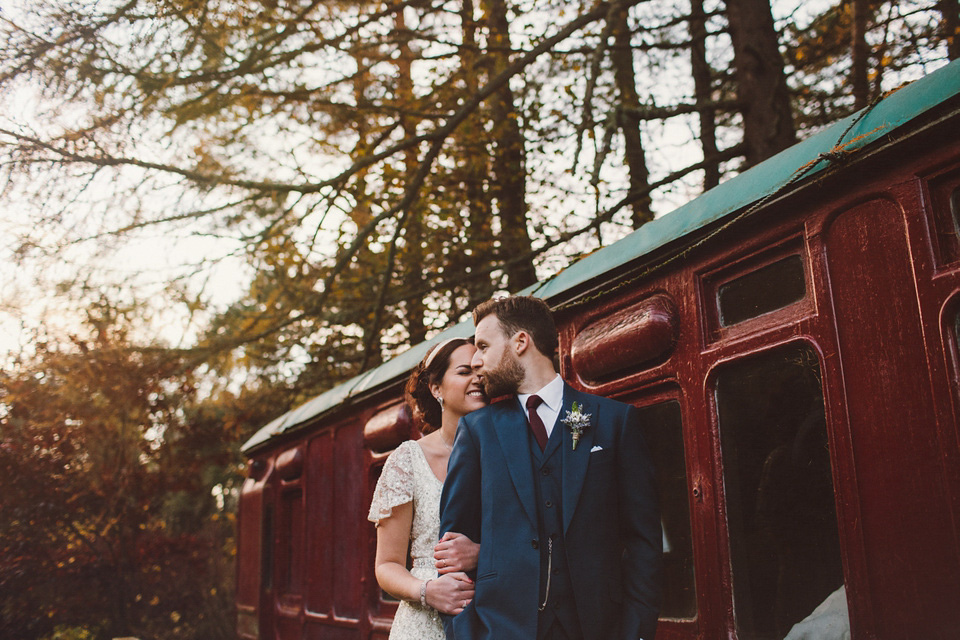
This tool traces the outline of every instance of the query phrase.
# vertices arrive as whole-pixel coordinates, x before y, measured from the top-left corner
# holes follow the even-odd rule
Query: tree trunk
[[[960,58],[960,0],[939,0],[938,7],[942,16],[942,30],[947,46],[948,59],[953,60]]]
[[[641,135],[641,121],[638,116],[639,108],[639,98],[636,88],[634,64],[631,43],[631,33],[628,22],[628,9],[624,6],[612,16],[614,41],[611,55],[616,85],[620,98],[618,113],[618,124],[624,136],[625,148],[625,155],[629,171],[630,194],[643,194],[631,202],[631,213],[632,227],[636,229],[653,219],[649,189],[649,173],[646,166],[644,150]]]
[[[520,129],[512,92],[508,83],[490,98],[490,116],[492,120],[494,147],[493,173],[495,178],[491,190],[498,204],[500,224],[500,258],[507,276],[507,286],[510,291],[517,291],[537,281],[532,257],[522,258],[532,250],[527,225],[525,193],[524,141]],[[489,38],[488,48],[490,52],[492,72],[494,77],[506,69],[509,64],[510,53],[509,25],[506,0],[485,0],[484,5]]]
[[[477,111],[469,116],[455,134],[461,148],[465,203],[468,208],[468,226],[469,246],[474,257],[469,266],[473,273],[484,271],[495,262],[495,250],[492,232],[492,211],[490,195],[484,186],[489,175],[489,157],[481,113]],[[478,64],[477,23],[474,16],[475,8],[473,0],[463,0],[460,13],[463,37],[463,46],[460,57],[466,95],[475,95],[479,89]],[[473,276],[463,282],[467,293],[467,308],[471,309],[481,302],[491,297],[494,291],[490,278]],[[456,307],[456,299],[450,301],[452,309]]]
[[[751,167],[796,142],[791,106],[780,52],[769,3],[763,0],[726,0],[727,13],[734,52],[735,78],[737,82],[737,94],[743,121],[746,164]]]
[[[401,263],[397,269],[402,276],[404,288],[414,292],[423,290],[425,281],[423,269],[425,265],[423,208],[415,201],[410,203],[404,234],[405,242],[401,255]],[[414,105],[414,97],[411,64],[413,56],[406,37],[400,37],[397,60],[398,81],[397,90],[400,104]],[[404,312],[405,325],[409,336],[409,344],[414,345],[426,340],[425,309],[421,295],[407,296]],[[410,147],[404,154],[405,176],[414,176],[419,169],[419,160],[416,147]],[[412,116],[402,116],[402,126],[404,138],[412,138],[417,134],[416,123],[412,121]],[[396,25],[398,33],[403,34],[407,32],[402,6],[396,11]],[[387,273],[384,286],[389,288],[392,275]]]
[[[365,306],[362,314],[364,335],[362,344],[364,345],[361,364],[361,369],[365,369],[380,363],[382,359],[379,348],[381,331],[377,317],[376,310]],[[355,192],[355,205],[348,214],[358,229],[365,227],[372,220],[371,199],[367,187],[367,177],[369,172],[366,168],[358,171]],[[364,157],[369,151],[369,121],[364,113],[358,112],[353,125],[357,135],[357,143],[353,153],[355,158]],[[366,72],[356,73],[353,83],[353,88],[356,104],[361,105],[367,103],[366,89],[369,85],[369,78]],[[360,269],[367,268],[372,270],[377,261],[367,244],[357,254],[357,264]],[[356,60],[358,69],[365,69],[367,61],[359,55]],[[377,274],[373,270],[368,274],[372,282],[376,282]],[[322,317],[322,311],[317,308],[316,314]]]
[[[851,74],[850,78],[854,100],[854,108],[858,110],[866,107],[870,99],[870,93],[868,76],[869,58],[869,47],[866,41],[866,32],[867,18],[869,11],[866,0],[852,0],[851,45],[852,55]]]
[[[712,72],[706,57],[706,16],[702,0],[692,0],[689,28],[691,39],[691,61],[696,103],[700,122],[700,141],[705,159],[718,157],[716,138],[716,109],[709,106],[713,101],[712,90],[713,92]],[[704,169],[704,190],[708,190],[718,185],[720,180],[719,161],[708,164]]]

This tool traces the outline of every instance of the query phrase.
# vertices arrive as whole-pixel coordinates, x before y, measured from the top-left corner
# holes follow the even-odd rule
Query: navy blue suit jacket
[[[586,640],[653,640],[659,611],[662,537],[652,462],[641,431],[637,410],[630,405],[580,392],[565,384],[562,409],[554,429],[562,429],[562,513],[568,563],[577,611]],[[441,533],[457,531],[480,543],[475,598],[461,614],[443,620],[448,640],[533,640],[537,631],[540,560],[533,468],[529,452],[526,415],[514,397],[464,416],[458,429],[441,498]],[[561,422],[576,401],[591,419],[575,451],[569,429]]]

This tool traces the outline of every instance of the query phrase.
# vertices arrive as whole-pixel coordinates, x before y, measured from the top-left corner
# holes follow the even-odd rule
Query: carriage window
[[[735,279],[719,287],[717,294],[721,325],[729,326],[787,306],[803,298],[806,292],[803,263],[800,255],[792,255]]]
[[[949,203],[951,216],[954,224],[954,230],[957,235],[960,235],[960,188],[955,188],[951,194]]]
[[[953,218],[953,227],[959,236],[960,234],[960,188],[952,190],[954,191],[950,195],[950,214]]]
[[[262,590],[269,591],[273,586],[273,575],[274,523],[274,509],[272,504],[267,504],[264,509],[261,545],[261,576]]]
[[[936,247],[938,251],[938,259],[941,264],[947,264],[956,263],[960,258],[960,185],[960,170],[955,169],[931,180],[929,184],[930,196],[930,205],[932,210],[934,226],[936,233]]]
[[[960,309],[954,313],[953,324],[953,348],[958,364],[958,368],[960,368]]]
[[[284,492],[281,497],[282,527],[278,557],[282,560],[281,573],[282,578],[279,582],[283,593],[295,595],[302,593],[304,570],[304,563],[302,559],[304,546],[303,539],[303,532],[304,518],[302,502],[302,490]]]
[[[954,314],[954,324],[953,322],[954,337],[957,348],[960,349],[960,311]]]
[[[661,611],[661,618],[694,618],[697,612],[688,490],[685,465],[680,404],[674,400],[640,408],[645,438],[656,466],[657,485],[660,499],[664,537],[664,596]]]
[[[838,609],[837,614],[845,618],[843,582],[819,362],[815,351],[807,345],[793,345],[724,366],[717,377],[716,392],[733,581],[735,613],[739,639],[782,639],[795,624],[816,625],[808,616],[821,604]],[[815,629],[807,637],[822,637]]]

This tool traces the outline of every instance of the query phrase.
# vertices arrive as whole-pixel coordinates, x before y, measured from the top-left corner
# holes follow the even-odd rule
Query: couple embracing
[[[429,433],[418,441],[404,442],[388,459],[375,492],[369,519],[378,523],[377,580],[384,589],[401,600],[390,636],[394,640],[446,639],[451,640],[654,640],[660,599],[661,534],[652,463],[641,432],[637,411],[629,405],[580,392],[563,383],[553,364],[558,336],[549,307],[538,298],[518,296],[491,300],[474,309],[475,340],[455,339],[436,345],[414,371],[407,385],[407,398]],[[406,566],[407,546],[414,566]],[[502,398],[490,405],[487,398]]]

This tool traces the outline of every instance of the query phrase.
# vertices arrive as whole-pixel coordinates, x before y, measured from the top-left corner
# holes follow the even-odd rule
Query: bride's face
[[[487,405],[489,401],[482,388],[479,378],[472,368],[471,363],[476,347],[471,344],[464,344],[456,349],[451,353],[449,365],[436,389],[443,401],[443,413],[451,413],[458,418]]]

